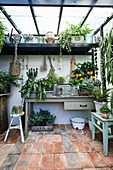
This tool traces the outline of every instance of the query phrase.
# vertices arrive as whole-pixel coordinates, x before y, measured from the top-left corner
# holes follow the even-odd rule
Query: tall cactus
[[[27,71],[29,72],[26,72],[26,73],[28,77],[28,79],[33,80],[37,77],[38,73],[38,68],[35,69],[31,68]]]

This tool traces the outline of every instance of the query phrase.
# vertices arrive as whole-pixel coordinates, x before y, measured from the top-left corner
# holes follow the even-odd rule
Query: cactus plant
[[[31,68],[30,68],[26,74],[27,74],[29,80],[33,80],[37,77],[38,73],[38,68],[35,69]]]

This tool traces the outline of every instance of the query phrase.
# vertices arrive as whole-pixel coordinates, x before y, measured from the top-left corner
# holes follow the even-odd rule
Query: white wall
[[[51,114],[55,114],[57,118],[56,117],[55,123],[62,124],[66,123],[70,123],[70,118],[75,117],[89,117],[90,115],[91,114],[87,111],[64,111],[63,106],[63,104],[56,103],[48,104],[47,103],[45,104],[39,103],[41,104],[35,104],[34,107],[34,111],[38,111],[39,108],[46,109],[51,111]],[[26,63],[28,66],[28,68],[38,68],[38,74],[37,79],[46,77],[49,72],[50,66],[48,56],[46,56],[47,65],[47,69],[48,68],[46,72],[42,72],[40,71],[40,67],[43,63],[43,60],[44,56],[34,55],[30,56],[24,55],[26,56],[17,56],[19,57],[19,61],[21,64],[21,72],[20,76],[23,76],[24,80],[24,84],[27,78],[26,73]],[[77,63],[81,62],[82,63],[86,61],[90,61],[91,60],[91,56],[84,55],[86,56],[80,55],[72,56],[68,55],[66,56],[62,56],[62,68],[60,71],[58,68],[58,57],[60,56],[51,56],[52,63],[55,69],[55,72],[60,76],[66,76],[70,74],[70,66],[71,58],[74,57],[75,57],[76,64]],[[22,84],[21,85],[19,88],[12,86],[11,87],[11,94],[8,98],[8,112],[9,122],[10,120],[10,115],[12,108],[13,105],[17,105],[22,104],[22,100],[21,95],[19,92],[20,88],[21,88]],[[12,60],[12,56],[8,56],[8,55],[6,56],[0,56],[0,71],[9,71],[9,67],[10,63]]]

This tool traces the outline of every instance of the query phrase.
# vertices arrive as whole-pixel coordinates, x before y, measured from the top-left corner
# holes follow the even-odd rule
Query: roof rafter
[[[91,12],[93,8],[94,7],[91,7],[83,20],[80,27],[82,27],[88,17]]]
[[[30,0],[28,0],[30,4],[30,8],[34,22],[35,24],[36,30],[39,36],[39,31],[38,27],[35,16],[34,10],[31,4],[32,4],[32,1]]]
[[[8,20],[19,34],[23,33],[18,29],[16,25],[12,19],[8,14],[4,8],[5,7],[0,6],[0,9],[4,15],[5,15]]]
[[[99,28],[98,27],[96,31],[94,31],[93,35],[97,34],[100,30],[100,29],[106,25],[112,18],[113,20],[113,13],[109,18],[108,16],[106,20]]]
[[[59,19],[58,23],[57,34],[58,36],[60,26],[61,20],[63,9],[63,7],[60,7]],[[64,3],[64,0],[62,0],[61,5]]]

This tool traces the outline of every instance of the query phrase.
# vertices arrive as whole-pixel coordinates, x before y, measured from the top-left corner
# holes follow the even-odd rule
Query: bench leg
[[[105,122],[103,124],[103,144],[104,156],[108,156],[108,124],[109,123]]]
[[[92,116],[94,115],[91,116],[92,120],[92,140],[95,140],[95,127],[94,123],[96,123],[95,118]]]

